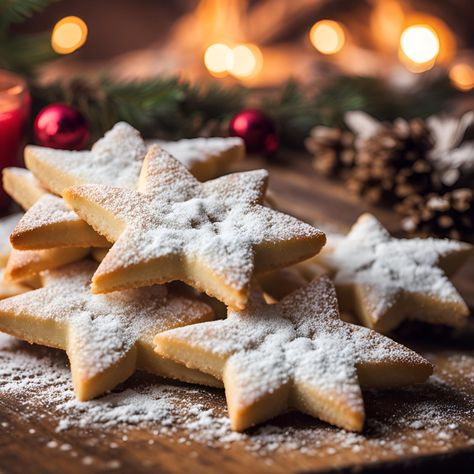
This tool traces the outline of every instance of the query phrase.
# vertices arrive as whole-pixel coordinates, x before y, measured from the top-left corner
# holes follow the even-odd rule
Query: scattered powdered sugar
[[[443,271],[437,266],[442,259],[454,254],[467,250],[470,245],[454,241],[429,238],[423,239],[393,239],[375,217],[366,214],[359,219],[345,238],[338,238],[329,251],[318,256],[318,260],[333,271],[336,285],[346,285],[357,284],[367,289],[365,295],[375,318],[379,318],[397,301],[404,296],[408,298],[415,293],[428,295],[440,301],[452,302],[464,305],[462,298]],[[461,315],[457,318],[447,313],[444,324],[455,324],[466,315]],[[429,308],[425,306],[424,311],[429,312]]]
[[[334,288],[328,277],[324,276],[272,305],[266,304],[260,294],[253,292],[246,309],[240,312],[228,311],[227,319],[173,329],[156,336],[155,341],[160,352],[188,366],[210,373],[218,378],[222,378],[224,373],[215,373],[214,365],[223,366],[222,371],[232,375],[232,399],[242,408],[258,402],[261,397],[283,389],[290,381],[290,387],[286,392],[286,404],[303,411],[309,410],[317,413],[319,404],[335,399],[341,407],[363,414],[363,406],[357,373],[358,368],[366,374],[379,365],[386,367],[386,373],[378,382],[379,386],[392,384],[391,374],[400,385],[405,374],[407,383],[413,383],[414,368],[420,369],[419,382],[428,377],[431,370],[430,364],[418,354],[388,338],[366,328],[345,323],[339,319]],[[351,421],[339,413],[330,413],[328,409],[324,415],[340,426],[352,426]],[[305,404],[299,405],[298,390],[311,390],[314,398],[319,397],[314,407],[309,405],[309,399],[305,398]],[[188,346],[186,351],[176,351],[175,347]]]
[[[30,419],[30,429],[42,430],[37,420],[46,417],[50,419],[58,432],[58,439],[64,431],[87,432],[87,439],[97,443],[105,433],[122,434],[122,442],[131,443],[132,434],[138,430],[144,434],[139,438],[151,446],[155,440],[166,439],[180,443],[231,449],[234,443],[257,455],[276,455],[295,451],[312,456],[335,458],[342,455],[349,459],[354,455],[359,459],[376,460],[393,455],[417,454],[447,450],[452,446],[462,447],[472,445],[474,430],[474,401],[472,395],[461,394],[439,376],[426,385],[390,391],[366,392],[365,399],[369,416],[364,434],[350,433],[291,412],[270,423],[245,433],[231,433],[226,412],[224,396],[215,390],[167,383],[155,378],[136,376],[115,392],[91,402],[75,401],[65,356],[61,352],[29,345],[0,334],[0,396],[3,402],[25,407],[18,412],[23,418]],[[45,440],[45,447],[74,453],[74,443],[69,436],[70,447],[54,439]],[[472,359],[457,367],[472,377],[474,373]],[[109,446],[112,450],[120,447],[113,441]],[[3,429],[9,426],[4,422]]]
[[[264,248],[266,266],[269,262],[276,267],[296,262],[317,252],[324,242],[323,233],[297,219],[260,205],[265,190],[267,174],[264,170],[233,174],[203,183],[198,181],[175,159],[162,150],[156,149],[150,152],[145,162],[138,192],[91,185],[75,187],[71,192],[71,205],[100,233],[107,235],[110,226],[100,218],[94,218],[87,202],[91,202],[106,210],[116,220],[122,221],[126,228],[115,245],[102,262],[99,271],[107,272],[115,268],[146,262],[155,258],[175,257],[179,260],[185,258],[209,268],[228,285],[238,290],[247,287],[254,269],[254,256],[258,262],[260,248]],[[196,275],[191,275],[191,281],[199,279],[199,270],[195,270]],[[284,245],[287,252],[282,252],[280,244]],[[84,200],[73,199],[80,195]]]

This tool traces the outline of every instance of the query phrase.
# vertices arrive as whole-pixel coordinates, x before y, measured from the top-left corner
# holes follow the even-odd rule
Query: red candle
[[[30,98],[25,82],[21,77],[6,71],[0,70],[0,172],[6,167],[19,165],[20,161],[20,154],[23,147],[26,127],[29,112]],[[5,210],[11,201],[0,186],[0,210]]]

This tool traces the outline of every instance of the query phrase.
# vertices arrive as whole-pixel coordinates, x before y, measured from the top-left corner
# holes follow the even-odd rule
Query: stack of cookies
[[[467,307],[448,279],[472,249],[467,244],[431,239],[398,240],[392,238],[373,216],[363,215],[347,236],[333,235],[325,249],[326,235],[314,227],[264,204],[268,174],[263,170],[226,174],[228,165],[244,157],[243,143],[235,138],[215,138],[146,144],[134,128],[120,122],[88,151],[75,152],[28,146],[25,151],[26,169],[11,168],[4,171],[4,188],[26,212],[3,223],[4,280],[0,314],[0,330],[29,342],[66,350],[70,361],[73,385],[78,400],[90,400],[116,387],[137,369],[190,383],[225,388],[231,427],[241,431],[293,408],[345,429],[361,431],[365,416],[361,389],[368,387],[391,387],[424,382],[432,372],[432,365],[421,356],[383,335],[407,318],[460,326],[468,317]],[[357,316],[359,325],[349,323],[339,317],[338,305]],[[7,234],[13,248],[9,253]]]

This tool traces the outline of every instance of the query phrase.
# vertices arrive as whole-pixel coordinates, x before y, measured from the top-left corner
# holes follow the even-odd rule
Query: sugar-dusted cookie
[[[24,250],[45,249],[57,247],[82,247],[93,246],[102,247],[111,245],[105,239],[99,235],[70,209],[66,205],[62,199],[49,193],[38,181],[31,172],[25,169],[12,167],[3,170],[3,181],[6,192],[20,205],[27,211],[18,224],[11,232],[11,242],[14,248]]]
[[[109,247],[110,243],[102,236],[98,234],[72,210],[66,204],[61,197],[46,193],[27,211],[11,233],[10,240],[13,247],[20,250],[36,250],[63,247]]]
[[[57,195],[61,195],[66,188],[78,184],[100,183],[135,189],[143,159],[146,153],[146,146],[138,131],[126,123],[120,121],[101,139],[95,143],[90,151],[72,151],[60,150],[29,145],[25,149],[25,162],[27,167],[44,186]]]
[[[117,124],[100,140],[94,144],[91,151],[72,151],[52,149],[29,145],[25,149],[25,161],[28,167],[43,186],[56,194],[61,195],[65,188],[74,184],[95,183],[104,183],[127,187],[136,186],[146,148],[139,132],[129,125],[121,122]],[[47,195],[40,198],[27,212],[12,236],[12,243],[15,248],[24,250],[45,249],[59,247],[103,247],[109,245],[105,238],[98,235],[57,197]],[[16,191],[12,183],[12,194]]]
[[[2,173],[3,179],[3,187],[7,194],[18,204],[25,210],[29,209],[37,201],[48,192],[39,182],[30,171],[23,168],[9,167],[4,169]]]
[[[78,247],[24,251],[12,249],[9,238],[15,227],[24,216],[19,213],[0,220],[0,266],[5,268],[2,278],[7,283],[22,284],[25,279],[35,278],[40,271],[58,268],[63,265],[82,259],[88,254],[89,249]],[[21,201],[23,206],[27,207],[38,197],[42,199],[47,197],[57,199],[42,189],[33,177],[29,171],[16,168],[8,168],[3,171],[9,176],[17,176],[10,183],[15,183],[9,190],[10,195]],[[87,226],[93,232],[91,228],[76,216],[76,220]],[[101,237],[94,232],[97,238]],[[67,206],[61,201],[63,207]],[[10,286],[8,292],[14,287]]]
[[[229,311],[227,319],[167,331],[155,337],[156,350],[159,354],[222,379],[225,387],[229,414],[232,428],[239,431],[269,419],[289,409],[296,409],[348,430],[362,431],[365,415],[361,387],[389,387],[424,382],[432,372],[431,364],[413,351],[369,329],[343,322],[339,318],[334,287],[327,276],[323,276],[274,304],[266,305],[257,290],[253,293],[247,309],[241,312]]]
[[[173,295],[163,286],[115,293],[111,296],[90,294],[89,286],[96,264],[89,260],[64,267],[60,270],[45,272],[43,276],[44,287],[0,302],[0,330],[30,342],[66,350],[70,361],[74,387],[77,399],[88,400],[102,394],[125,380],[137,369],[143,369],[152,373],[196,383],[219,385],[212,377],[171,362],[157,355],[153,349],[153,337],[157,332],[184,325],[212,319],[212,310],[203,303],[191,298]]]
[[[41,250],[25,251],[13,249],[12,250],[7,262],[4,273],[4,278],[8,281],[20,281],[29,278],[34,277],[44,270],[49,270],[56,269],[73,262],[83,259],[89,252],[89,248],[74,247],[69,248],[62,248]]]
[[[341,309],[355,312],[363,324],[380,332],[388,332],[397,326],[405,319],[415,319],[427,322],[458,326],[466,321],[469,311],[465,303],[448,278],[466,259],[473,247],[468,244],[454,241],[430,238],[424,239],[394,239],[373,215],[363,214],[353,226],[347,236],[336,239],[322,255],[314,258],[333,273]]]
[[[213,137],[207,138],[184,139],[172,142],[168,142],[156,140],[147,142],[149,144],[155,143],[161,148],[165,150],[185,165],[188,170],[198,179],[202,181],[208,180],[219,176],[225,173],[229,167],[244,158],[245,154],[245,148],[243,140],[238,137]]]
[[[163,150],[153,146],[146,156],[137,191],[101,185],[77,186],[64,192],[64,198],[75,211],[98,232],[115,243],[102,262],[93,278],[92,291],[98,293],[177,280],[183,281],[233,307],[242,308],[246,305],[250,280],[254,273],[284,266],[302,260],[317,253],[325,242],[324,234],[310,225],[261,205],[266,187],[267,173],[263,170],[233,174],[201,183],[177,160]]]

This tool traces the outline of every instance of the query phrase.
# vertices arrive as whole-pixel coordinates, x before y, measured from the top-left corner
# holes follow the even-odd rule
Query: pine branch
[[[324,84],[316,85],[310,90],[305,90],[295,82],[291,81],[284,87],[279,95],[263,101],[263,108],[278,122],[282,143],[300,147],[312,128],[317,125],[344,128],[344,113],[353,110],[362,110],[379,119],[391,121],[398,117],[411,118],[418,117],[425,118],[446,109],[448,102],[458,96],[459,92],[452,87],[447,77],[443,77],[431,82],[423,82],[419,89],[411,89],[403,92],[394,90],[383,79],[371,77],[337,76]]]
[[[44,87],[33,88],[34,105],[37,110],[41,107],[52,102],[65,102],[79,109],[90,122],[92,131],[95,137],[99,136],[120,120],[126,121],[141,131],[146,137],[177,138],[197,136],[202,133],[214,122],[221,124],[243,106],[243,91],[238,88],[224,89],[214,83],[208,86],[192,86],[187,82],[174,77],[132,82],[115,82],[105,76],[100,80],[95,82],[82,78],[77,78],[67,83],[58,82]]]
[[[0,42],[0,67],[26,75],[31,75],[36,67],[50,60],[54,59],[56,55],[52,49],[50,43],[50,33],[41,33],[39,34],[9,38],[7,38]]]
[[[45,9],[45,8],[58,0],[0,0],[0,68],[4,68],[22,74],[31,76],[37,66],[52,59],[56,56],[50,45],[50,34],[46,33],[30,35],[14,35],[10,30],[11,25],[23,22],[34,14]]]
[[[0,0],[0,29],[6,29],[12,24],[20,23],[31,17],[35,13],[39,12],[58,0]]]
[[[224,88],[215,82],[208,85],[192,85],[175,77],[160,77],[144,81],[116,82],[106,76],[98,81],[77,78],[67,83],[58,83],[32,90],[36,108],[54,102],[65,102],[79,109],[90,122],[94,138],[99,136],[119,120],[127,121],[148,137],[158,137],[170,139],[224,133],[228,119],[244,107],[246,95],[252,92],[239,87]],[[261,106],[277,123],[282,144],[302,148],[304,140],[315,125],[324,125],[334,127],[344,127],[343,115],[349,110],[363,110],[382,120],[392,120],[397,117],[424,117],[445,109],[447,101],[454,96],[455,90],[444,83],[425,84],[423,92],[400,93],[392,90],[383,80],[375,78],[339,77],[318,88],[304,89],[295,82],[289,82],[280,93],[270,98],[260,99]],[[438,98],[433,104],[432,96]]]
[[[315,98],[304,92],[300,85],[293,81],[289,81],[278,96],[269,98],[263,100],[262,107],[276,122],[278,126],[281,142],[293,146],[301,146],[304,138],[308,136],[309,132],[314,125],[323,121],[320,111],[316,105]]]

